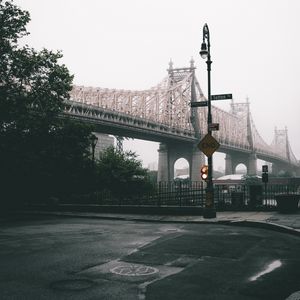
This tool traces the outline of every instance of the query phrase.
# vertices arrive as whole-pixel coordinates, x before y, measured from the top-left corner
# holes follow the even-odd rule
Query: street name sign
[[[212,95],[211,94],[210,99],[215,101],[216,100],[225,100],[232,99],[232,94],[220,94],[218,95]],[[201,101],[191,102],[191,107],[203,107],[208,106],[208,102],[206,99],[205,101]]]
[[[208,124],[208,128],[212,131],[218,131],[219,129],[219,123],[210,123],[212,124]]]
[[[232,99],[232,94],[221,94],[217,95],[211,95],[211,100],[225,100]]]
[[[219,142],[212,136],[209,134],[208,134],[199,142],[198,147],[200,150],[201,151],[208,157],[212,156],[212,155],[220,146]]]
[[[191,107],[204,107],[208,105],[208,101],[200,101],[196,102],[191,102]]]

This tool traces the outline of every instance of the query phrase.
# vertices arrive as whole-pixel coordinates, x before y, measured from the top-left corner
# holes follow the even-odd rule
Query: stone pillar
[[[247,171],[248,175],[257,175],[257,158],[255,153],[251,153],[249,156],[248,163]]]
[[[203,153],[198,149],[197,145],[193,146],[192,157],[190,164],[190,177],[191,181],[201,181],[201,174],[200,169],[205,163],[205,158]]]
[[[112,147],[114,147],[114,137],[109,136],[108,134],[104,134],[95,132],[92,133],[97,136],[98,140],[95,149],[95,158],[98,160],[102,152],[104,152],[107,148]]]
[[[232,158],[230,154],[226,154],[225,159],[225,175],[228,175],[233,174]]]
[[[167,145],[163,143],[160,143],[158,151],[159,152],[158,163],[158,169],[157,180],[158,182],[165,181],[169,181],[170,179],[169,169],[168,150]]]

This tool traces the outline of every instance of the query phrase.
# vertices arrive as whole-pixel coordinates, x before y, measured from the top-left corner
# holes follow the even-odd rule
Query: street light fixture
[[[208,102],[207,100],[208,111],[207,124],[208,128],[207,131],[210,136],[212,132],[210,124],[212,124],[211,103],[211,62],[212,64],[210,53],[210,37],[208,25],[205,23],[203,30],[203,41],[201,46],[201,50],[199,53],[202,58],[206,59],[208,78]],[[213,159],[212,155],[208,157],[208,173],[206,193],[206,197],[205,206],[203,214],[203,218],[216,218],[216,211],[214,205],[214,194],[212,178],[213,168]]]
[[[208,54],[207,47],[205,42],[203,42],[201,46],[201,51],[199,52],[202,58],[205,59],[207,58]]]

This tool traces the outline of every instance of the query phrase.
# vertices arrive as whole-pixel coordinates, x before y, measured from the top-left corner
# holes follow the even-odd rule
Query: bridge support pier
[[[232,158],[230,154],[226,154],[225,159],[225,175],[228,175],[233,174],[234,170],[233,169],[232,162]]]
[[[169,171],[169,166],[168,149],[166,144],[160,142],[158,152],[159,153],[158,162],[158,169],[157,180],[158,182],[165,181],[169,181],[170,176]]]
[[[196,144],[168,143],[160,143],[158,151],[159,155],[158,164],[158,174],[157,178],[158,182],[165,181],[172,181],[174,178],[174,167],[175,163],[179,158],[183,158],[187,160],[189,164],[189,176],[192,181],[201,181],[200,168],[204,164],[205,160],[204,156],[198,148]]]
[[[247,174],[250,175],[257,175],[257,157],[255,153],[251,153],[249,156],[248,161],[247,170]]]
[[[201,168],[205,163],[205,159],[204,155],[199,149],[196,144],[193,146],[192,153],[192,157],[190,165],[190,175],[191,181],[201,181],[201,174],[200,170]]]
[[[240,164],[244,164],[247,168],[247,174],[250,175],[256,175],[257,173],[257,158],[255,153],[245,154],[235,153],[231,152],[233,153],[227,153],[225,159],[225,175],[228,175],[236,173],[235,172],[236,167]]]

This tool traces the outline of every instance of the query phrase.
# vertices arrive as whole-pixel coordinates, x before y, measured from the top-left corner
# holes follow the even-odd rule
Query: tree
[[[118,151],[112,147],[110,147],[102,154],[97,164],[99,175],[99,187],[103,190],[109,190],[113,196],[119,199],[140,195],[151,190],[153,186],[149,179],[147,170],[142,167],[141,161],[137,160],[137,156],[134,152],[128,151],[122,152]]]
[[[41,129],[38,125],[42,125],[43,130],[48,124],[48,129],[52,124],[54,119],[61,110],[63,105],[64,100],[69,98],[73,76],[69,72],[65,65],[58,64],[58,60],[63,56],[59,51],[55,53],[44,49],[38,52],[28,46],[18,47],[18,39],[29,33],[26,30],[26,24],[30,21],[29,13],[20,9],[11,3],[0,0],[0,61],[1,65],[0,72],[1,101],[0,105],[1,119],[1,129],[26,129],[33,126],[37,129]]]
[[[61,117],[65,100],[69,98],[73,78],[65,65],[59,64],[59,60],[63,55],[59,52],[53,52],[45,49],[37,51],[27,46],[20,47],[17,43],[19,39],[28,34],[26,26],[30,19],[29,13],[17,7],[10,1],[0,1],[0,167],[0,179],[3,187],[2,194],[8,199],[28,200],[53,195],[63,195],[69,192],[88,188],[87,182],[92,173],[91,161],[89,157],[89,152],[91,128],[79,123]]]
[[[243,175],[242,178],[244,180],[244,184],[249,186],[250,185],[262,185],[262,179],[258,177],[255,175]]]

